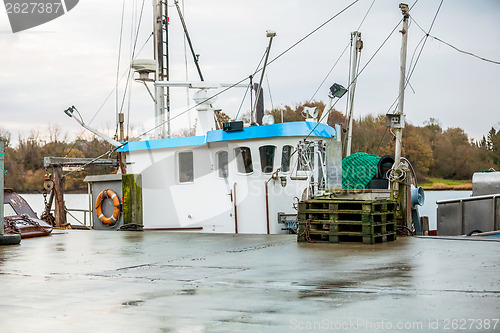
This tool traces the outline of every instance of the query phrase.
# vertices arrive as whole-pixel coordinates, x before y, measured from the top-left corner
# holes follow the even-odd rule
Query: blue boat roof
[[[244,140],[277,137],[313,137],[336,138],[336,130],[330,126],[319,123],[302,121],[304,122],[291,122],[259,126],[244,127],[242,131],[228,132],[221,130],[210,131],[204,136],[196,136],[149,140],[130,142],[117,150],[119,152],[135,151],[155,149],[195,146],[213,142]]]

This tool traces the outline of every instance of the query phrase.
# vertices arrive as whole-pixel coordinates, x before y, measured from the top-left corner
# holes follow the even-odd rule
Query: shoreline
[[[435,183],[431,185],[433,186],[428,186],[427,184],[421,187],[425,190],[440,191],[452,190],[457,191],[472,191],[473,188],[472,183],[461,184],[457,185],[449,185],[442,183]]]

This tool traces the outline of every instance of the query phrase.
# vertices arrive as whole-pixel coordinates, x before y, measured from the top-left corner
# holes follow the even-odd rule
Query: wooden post
[[[142,194],[142,178],[140,174],[126,174],[122,176],[123,209],[123,226],[119,229],[124,230],[142,230],[143,224]]]
[[[425,236],[429,236],[429,220],[428,216],[424,216],[420,217],[422,228],[422,235]]]
[[[53,165],[53,176],[55,196],[55,217],[56,227],[61,228],[66,227],[67,222],[66,215],[64,199],[64,192],[63,187],[64,185],[64,181],[62,173],[62,165]]]

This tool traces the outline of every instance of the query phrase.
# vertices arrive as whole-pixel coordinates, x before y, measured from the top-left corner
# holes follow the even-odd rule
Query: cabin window
[[[192,151],[190,152],[179,152],[178,154],[179,176],[179,182],[182,183],[193,182],[194,180],[194,172],[193,157],[193,153]]]
[[[228,152],[226,151],[219,151],[221,152],[217,152],[216,156],[217,166],[218,177],[223,178],[227,178],[228,176]]]
[[[276,148],[275,146],[267,145],[268,146],[263,146],[259,147],[260,158],[261,164],[261,169],[263,173],[269,173],[273,172],[274,168],[274,157]]]
[[[237,172],[245,174],[249,174],[253,172],[253,167],[252,162],[251,151],[249,147],[239,147],[234,149],[235,153],[235,154],[237,166]]]
[[[281,171],[284,172],[289,172],[290,170],[290,161],[293,150],[293,147],[289,145],[285,145],[282,149],[281,167]]]

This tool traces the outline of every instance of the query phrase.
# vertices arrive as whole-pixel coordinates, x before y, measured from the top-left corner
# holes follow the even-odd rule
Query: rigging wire
[[[244,95],[237,113],[234,119],[235,120],[237,119],[247,95],[249,88],[252,89],[254,88],[250,86],[252,85],[252,79],[258,71],[259,68],[261,64],[264,59],[267,52],[267,47],[266,50],[262,56],[254,72],[250,77],[249,75],[249,84],[247,87]],[[250,104],[253,105],[253,103]]]
[[[415,49],[413,52],[412,57],[410,61],[410,63],[408,67],[410,70],[412,67],[413,61],[416,54],[419,49],[420,45],[426,38],[426,36],[424,35],[419,42],[415,48]],[[399,94],[398,94],[391,105],[387,110],[386,114],[389,114],[398,101],[399,97]],[[410,77],[408,76],[409,77],[405,77],[405,84],[409,86],[415,94],[415,91],[412,86],[409,80]]]
[[[100,106],[94,114],[88,123],[90,126],[95,119],[102,110],[114,93],[116,93],[117,103],[116,101],[117,113],[118,111],[118,89],[119,85],[122,81],[126,74],[130,76],[130,68],[126,69],[122,74],[120,78],[118,74],[120,61],[118,61],[117,75],[117,79],[115,85],[111,90]],[[141,12],[139,20],[139,24],[137,28],[136,38],[134,43],[134,47],[132,53],[135,53],[136,46],[138,38],[140,23],[142,19],[145,0],[143,0],[142,5]],[[124,14],[122,9],[122,22],[120,31],[119,54],[119,58],[121,53],[122,34],[123,28],[123,19]],[[81,138],[85,134],[82,132],[78,137],[74,145],[70,148],[65,156],[67,157],[74,148],[75,148],[76,144]],[[153,33],[151,33],[143,45],[137,53],[138,54],[142,51],[153,35]],[[127,133],[129,127],[130,111],[128,115],[127,126]],[[117,131],[117,127],[115,130],[115,136]],[[129,79],[128,77],[127,82],[128,86]],[[125,97],[126,92],[125,90],[124,95]],[[80,114],[80,119],[82,119],[81,116]],[[122,105],[123,108],[123,102]]]
[[[349,41],[346,46],[334,64],[329,71],[312,96],[309,101],[309,103],[312,102],[312,101],[318,92],[322,87],[342,57],[351,44]],[[373,0],[370,6],[362,20],[357,29],[357,31],[359,31],[364,22],[372,8],[376,0]]]
[[[352,84],[363,72],[382,48],[397,29],[402,21],[404,19],[400,19],[397,24],[382,43],[355,77],[352,82],[350,82],[346,89],[350,89],[349,88]],[[305,138],[305,140],[315,131],[317,127],[325,117],[329,116],[328,115],[334,108],[339,101],[341,99],[337,99],[330,108],[330,109],[323,113],[321,117],[319,122],[314,126]]]
[[[412,66],[408,72],[408,74],[405,78],[405,83],[404,88],[398,95],[396,99],[396,101],[398,100],[401,94],[403,94],[409,84],[411,78],[414,72],[419,60],[422,53],[431,31],[433,27],[438,14],[440,10],[444,0],[441,0],[441,1],[435,14],[428,31],[425,34],[422,45],[415,61],[415,64]],[[388,114],[395,102],[391,105],[391,106],[387,112]],[[412,21],[414,21],[413,19],[412,17]]]
[[[125,11],[125,0],[123,0],[122,9],[119,40],[118,55],[117,63],[116,80],[116,86],[118,86],[119,75],[120,71],[121,53],[122,46],[123,32],[124,21]],[[115,98],[116,117],[115,120],[116,120],[115,137],[118,130],[118,126],[119,102],[119,93],[117,88]]]
[[[368,65],[373,59],[375,56],[385,44],[395,31],[403,20],[403,18],[401,18],[398,23],[393,29],[386,39],[383,42],[368,61],[359,72],[358,75],[356,75],[355,79],[365,70]],[[313,128],[305,138],[305,140],[310,136],[321,122],[321,120],[331,112],[340,99],[337,99],[328,111],[323,113],[320,120]],[[417,4],[419,0],[417,0],[411,5],[410,10]],[[436,18],[437,14],[437,12],[435,18],[434,16],[433,25]],[[347,88],[348,90],[352,83],[350,83]],[[443,1],[444,0],[442,0],[440,6],[438,7],[440,8]],[[439,8],[438,10],[439,13]],[[417,60],[418,62],[418,57]]]
[[[442,40],[437,37],[430,35],[428,36],[452,48],[461,53],[469,55],[477,58],[481,60],[495,64],[500,64],[500,62],[489,59],[473,54],[473,53],[462,50],[454,46],[453,45]]]
[[[137,26],[135,38],[132,49],[131,56],[131,61],[133,60],[135,56],[135,52],[142,20],[145,2],[145,0],[142,1],[141,11],[139,16],[139,20]],[[131,66],[128,66],[128,74],[124,92],[123,97],[121,103],[119,112],[123,112],[123,109],[125,102],[128,90],[131,89],[131,79],[133,76],[132,70]],[[117,120],[116,127],[115,136],[117,136],[118,130],[118,122]],[[130,108],[130,91],[129,93],[129,110]],[[130,119],[130,110],[128,113],[128,119]],[[127,127],[128,129],[128,125],[127,123]]]
[[[417,23],[413,17],[411,18],[422,32],[435,40],[444,44],[454,49],[459,52],[479,59],[488,62],[495,64],[500,64],[500,61],[497,61],[485,58],[486,57],[479,56],[473,53],[460,49],[457,47],[439,38],[428,33]]]
[[[360,67],[361,53],[359,49],[359,54],[355,70],[355,80],[349,81],[350,82],[349,86],[351,86],[355,81],[359,75],[358,76],[359,65]],[[350,118],[352,117],[351,110],[347,110],[347,108],[348,104],[346,104],[346,116],[344,122],[344,126],[346,122],[348,122],[349,125],[351,123]],[[352,45],[350,46],[356,49],[356,53],[358,53],[357,47],[356,43],[358,42],[353,38],[352,37]],[[344,136],[344,144],[349,140],[348,136]],[[353,97],[355,94],[356,85],[354,85],[352,93]],[[346,128],[347,127],[350,132],[349,127],[349,126],[345,126]],[[348,95],[349,99],[351,94]],[[353,100],[351,100],[351,103],[353,103]],[[351,137],[352,135],[352,130],[351,132]],[[350,78],[350,74],[349,72],[349,76]],[[349,113],[348,115],[347,113],[348,111]]]
[[[64,174],[64,176],[67,176],[75,172],[80,171],[86,167],[96,161],[102,157],[106,155],[110,155],[111,154],[116,150],[122,147],[115,147],[113,146],[107,151],[99,156],[95,158],[83,165],[79,168]]]
[[[269,82],[267,72],[266,74],[266,79],[269,95],[270,100],[271,104],[271,110],[274,110],[274,108],[272,96],[271,90]]]
[[[297,46],[299,44],[312,35],[343,13],[348,9],[358,2],[360,0],[355,0],[350,4],[330,18],[323,23],[305,36],[288,48],[279,54],[274,58],[268,62],[268,65],[274,62],[281,57]],[[261,72],[262,68],[258,70]]]

